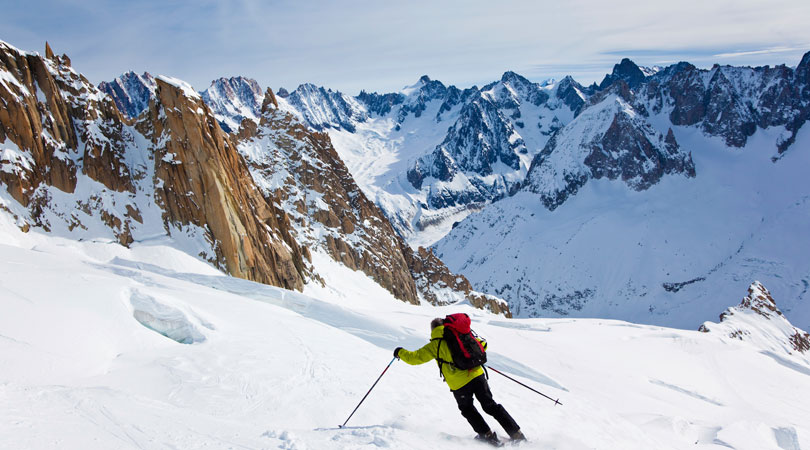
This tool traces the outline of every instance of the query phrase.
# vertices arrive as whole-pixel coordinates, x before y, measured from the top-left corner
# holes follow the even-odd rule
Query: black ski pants
[[[454,391],[452,391],[462,415],[463,415],[478,434],[483,434],[488,433],[491,429],[474,405],[473,400],[473,395],[477,398],[484,412],[494,417],[510,436],[519,430],[519,426],[508,413],[503,406],[494,401],[486,377],[482,374],[474,379],[464,386]]]

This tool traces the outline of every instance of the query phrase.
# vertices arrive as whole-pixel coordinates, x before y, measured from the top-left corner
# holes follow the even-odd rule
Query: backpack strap
[[[475,341],[478,345],[482,352],[486,353],[486,347],[485,349],[486,341],[486,340],[482,338],[476,333],[472,330],[470,332],[474,338]]]
[[[439,357],[440,353],[441,344],[444,339],[442,338],[434,338],[430,341],[436,340],[440,341],[439,342],[437,346],[436,355],[436,359],[440,374],[442,380],[446,380],[442,371],[442,368],[443,364],[451,364],[452,366],[452,362],[447,361],[443,360],[440,356]]]

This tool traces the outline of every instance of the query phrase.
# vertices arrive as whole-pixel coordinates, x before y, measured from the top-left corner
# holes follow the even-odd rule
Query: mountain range
[[[487,86],[458,89],[425,76],[399,92],[350,95],[305,83],[294,90],[261,91],[255,81],[242,77],[216,80],[200,94],[188,86],[183,90],[217,126],[240,156],[265,201],[283,211],[291,239],[278,235],[292,250],[291,261],[302,279],[317,271],[307,267],[307,248],[317,248],[346,265],[363,271],[406,301],[435,297],[414,286],[436,285],[412,269],[428,259],[437,263],[446,287],[456,277],[445,267],[467,276],[455,292],[491,292],[505,299],[514,314],[521,316],[598,316],[694,328],[751,279],[760,278],[784,300],[784,313],[803,324],[810,323],[810,307],[805,306],[810,267],[801,255],[810,245],[804,231],[809,185],[799,169],[807,156],[807,121],[810,116],[810,52],[794,67],[716,67],[701,69],[684,62],[665,67],[643,68],[625,58],[600,83],[585,87],[571,78],[535,83],[511,71]],[[131,73],[99,86],[119,109],[122,124],[143,122],[145,116],[162,113],[149,105],[158,99],[159,78]],[[385,233],[367,224],[384,223]],[[421,257],[421,263],[409,262],[409,254]],[[326,170],[335,177],[312,176]],[[299,259],[292,241],[302,249]]]

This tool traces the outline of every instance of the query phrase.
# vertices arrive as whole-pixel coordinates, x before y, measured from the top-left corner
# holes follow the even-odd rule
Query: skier
[[[526,439],[516,422],[502,406],[494,401],[481,365],[469,370],[459,370],[449,361],[453,361],[452,354],[448,345],[440,345],[444,335],[444,319],[436,318],[431,321],[431,340],[421,348],[415,351],[409,351],[401,347],[394,349],[394,356],[411,365],[419,365],[435,359],[439,362],[440,371],[456,400],[461,413],[470,424],[477,434],[476,438],[497,446],[501,445],[496,433],[492,430],[473,404],[473,395],[477,398],[484,412],[494,417],[501,425],[513,441],[522,441]],[[486,341],[478,339],[483,349],[486,350]]]

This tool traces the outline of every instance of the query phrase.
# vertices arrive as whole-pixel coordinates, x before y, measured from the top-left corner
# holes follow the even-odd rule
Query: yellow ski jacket
[[[452,356],[450,350],[445,342],[442,342],[443,338],[444,326],[438,326],[431,331],[431,341],[416,351],[410,351],[403,349],[399,351],[398,356],[401,360],[411,365],[419,365],[430,361],[437,358],[437,349],[439,359],[452,362]],[[451,364],[445,363],[441,365],[441,371],[446,382],[452,391],[459,389],[475,378],[485,373],[481,366],[468,370],[461,370],[457,369]],[[485,351],[487,347],[486,341],[479,339]]]

